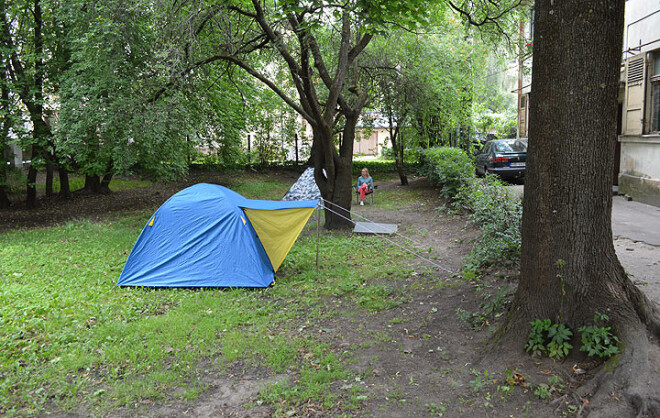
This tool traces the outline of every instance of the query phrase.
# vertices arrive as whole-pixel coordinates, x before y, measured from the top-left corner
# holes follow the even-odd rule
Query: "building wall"
[[[353,153],[355,155],[362,155],[377,156],[379,152],[378,145],[378,138],[379,134],[377,129],[363,133],[359,131],[356,132],[356,136],[354,144]]]
[[[383,149],[386,147],[390,147],[391,149],[392,145],[390,139],[390,134],[388,129],[378,129],[378,150],[377,154],[378,156],[382,155]]]
[[[619,191],[633,197],[637,200],[653,205],[660,206],[660,136],[652,137],[630,136],[620,136],[621,148],[621,170],[619,176]]]
[[[523,93],[519,95],[518,104],[517,131],[517,138],[528,138],[528,133],[529,105],[529,88],[526,92],[523,88]]]
[[[21,148],[17,145],[13,144],[10,144],[10,153],[12,165],[17,168],[22,168],[23,166],[23,152]]]
[[[623,82],[625,86],[622,113],[622,134],[619,138],[621,148],[620,155],[619,192],[631,196],[636,200],[660,206],[660,133],[653,131],[650,123],[652,106],[651,101],[651,82],[654,58],[660,54],[660,16],[660,2],[644,0],[628,0],[626,4],[623,51],[624,71]]]

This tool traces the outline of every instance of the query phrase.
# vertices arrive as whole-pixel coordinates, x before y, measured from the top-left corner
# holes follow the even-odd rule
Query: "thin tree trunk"
[[[48,153],[46,153],[46,174],[45,195],[49,197],[54,196],[53,185],[53,180],[54,174],[52,156]]]
[[[399,137],[400,129],[398,123],[396,128],[393,127],[393,123],[392,112],[390,112],[389,117],[389,124],[390,138],[392,142],[392,146],[394,154],[395,160],[395,166],[400,179],[401,185],[408,185],[408,181],[405,172],[403,163],[404,149],[402,141],[398,141]]]
[[[299,158],[298,139],[298,134],[296,133],[294,134],[295,148],[295,157],[296,167],[299,163]]]
[[[34,0],[33,14],[34,20],[34,53],[36,57],[34,64],[34,94],[31,99],[24,95],[23,99],[28,108],[33,125],[33,135],[36,143],[32,146],[32,162],[28,171],[27,185],[26,204],[28,208],[32,208],[36,207],[36,185],[37,171],[34,166],[36,161],[45,157],[44,145],[51,134],[49,128],[44,120],[43,101],[43,82],[44,78],[42,57],[43,53],[43,42],[42,31],[43,25],[41,5],[40,0]]]
[[[10,168],[5,162],[5,158],[1,158],[0,161],[1,166],[0,169],[0,209],[5,209],[9,208],[10,204],[8,193],[8,172]],[[9,90],[6,83],[7,71],[0,71],[0,78],[1,82],[0,91],[0,107],[4,115],[8,114],[9,110]],[[0,133],[0,153],[3,157],[8,150],[7,140],[9,131],[9,123],[6,117],[2,118]],[[4,63],[8,68],[8,64]],[[6,68],[4,64],[2,68]]]
[[[103,194],[107,194],[111,193],[111,191],[109,187],[109,185],[112,179],[113,175],[112,173],[106,173],[101,180],[99,187],[99,192]]]
[[[31,162],[28,172],[26,186],[26,206],[31,209],[36,207],[37,203],[37,197],[36,184],[38,171],[35,169],[33,164]],[[33,153],[32,157],[34,162],[35,154],[35,147],[33,147]]]
[[[59,196],[65,199],[71,197],[69,178],[68,174],[68,170],[62,165],[64,164],[59,164],[58,172],[60,181],[60,189]]]
[[[1,165],[0,168],[0,209],[7,209],[10,205],[10,201],[8,195],[8,165],[4,163],[4,158],[0,160]],[[4,153],[6,146],[3,145],[0,149],[0,153]]]
[[[7,186],[5,185],[1,185],[0,188],[0,209],[8,209],[10,206],[10,201],[8,197],[7,190]],[[1,178],[0,181],[2,181]]]

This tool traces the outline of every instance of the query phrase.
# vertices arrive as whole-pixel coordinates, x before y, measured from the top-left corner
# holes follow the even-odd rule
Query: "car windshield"
[[[517,139],[513,140],[501,141],[494,142],[495,151],[501,153],[522,153],[526,152],[527,146],[525,142]]]

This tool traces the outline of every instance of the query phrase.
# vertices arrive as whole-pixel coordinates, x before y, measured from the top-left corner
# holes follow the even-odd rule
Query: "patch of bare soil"
[[[579,385],[570,373],[571,365],[558,363],[537,363],[521,352],[497,364],[486,364],[482,361],[486,344],[498,323],[486,317],[483,330],[476,332],[456,315],[458,308],[469,313],[478,310],[484,292],[491,295],[503,285],[514,283],[506,277],[516,272],[504,271],[494,272],[486,289],[478,292],[474,285],[447,271],[458,272],[478,232],[461,216],[436,209],[443,203],[425,178],[412,178],[407,190],[414,193],[416,199],[391,208],[376,196],[374,205],[354,206],[355,212],[375,222],[396,223],[401,233],[414,240],[416,244],[394,239],[418,251],[433,248],[434,263],[441,265],[442,269],[418,259],[412,259],[413,274],[396,281],[383,277],[382,283],[395,288],[405,296],[406,301],[391,309],[369,314],[341,296],[324,300],[324,308],[337,314],[318,323],[305,324],[310,336],[325,342],[336,352],[349,354],[353,359],[348,366],[358,377],[350,381],[337,382],[332,388],[340,400],[330,409],[312,405],[303,405],[286,412],[286,416],[339,416],[343,414],[368,417],[491,416],[521,417],[525,416],[544,417],[561,416],[567,413],[567,403],[576,401],[552,393],[549,400],[540,400],[531,389],[555,374],[562,376],[566,385]],[[297,375],[280,376],[264,371],[239,366],[210,371],[203,378],[208,388],[194,401],[168,400],[112,412],[111,416],[225,416],[258,417],[272,416],[275,410],[257,403],[257,395],[263,387],[284,378],[296,380]],[[0,229],[46,225],[81,218],[98,219],[122,210],[156,207],[175,192],[190,184],[202,181],[228,184],[228,176],[196,173],[184,182],[67,201],[45,200],[42,207],[33,212],[18,208],[0,214]],[[379,182],[379,191],[399,189],[398,180]],[[355,410],[350,407],[350,392],[358,389],[362,397]],[[296,172],[269,173],[295,181]],[[510,369],[509,382],[504,371]],[[581,406],[573,405],[575,412]]]

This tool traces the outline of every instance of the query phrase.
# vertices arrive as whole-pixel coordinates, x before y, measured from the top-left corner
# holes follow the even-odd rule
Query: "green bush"
[[[426,176],[435,185],[441,187],[440,194],[443,198],[455,199],[460,189],[470,183],[475,178],[473,165],[468,155],[462,150],[458,148],[448,147],[433,147],[423,151],[421,155],[421,166],[419,170],[420,174]]]
[[[419,147],[413,147],[409,148],[407,147],[404,151],[404,161],[406,166],[413,165],[418,165],[420,161],[421,155],[423,149]],[[395,160],[394,149],[390,147],[387,148],[383,148],[382,153],[383,158],[390,160]]]
[[[353,161],[352,173],[355,177],[361,175],[362,168],[367,168],[370,175],[376,179],[381,175],[385,173],[395,173],[396,171],[395,160],[361,160]],[[405,170],[410,171],[417,168],[418,164],[411,164],[405,163]]]
[[[521,237],[522,203],[520,197],[512,194],[497,177],[489,175],[481,179],[474,178],[459,189],[454,206],[471,212],[469,218],[480,226],[482,233],[480,239],[476,242],[468,259],[468,268],[478,268],[502,260],[518,261],[520,255]]]

